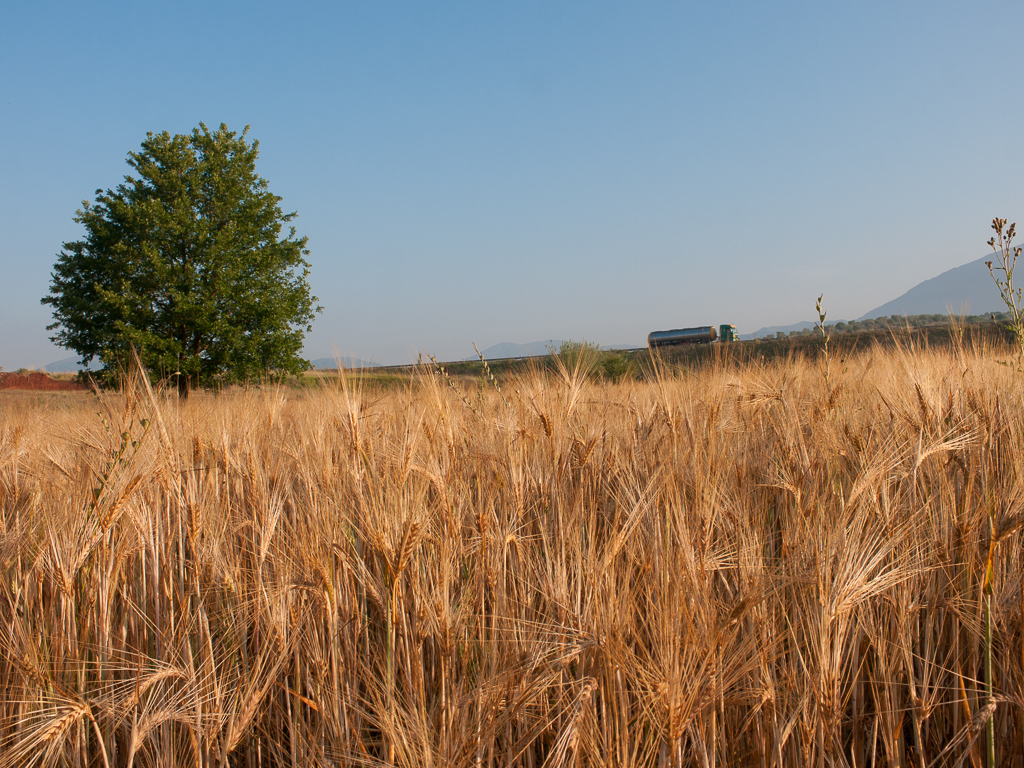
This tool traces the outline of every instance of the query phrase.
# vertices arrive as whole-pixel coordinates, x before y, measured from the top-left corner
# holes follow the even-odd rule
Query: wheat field
[[[604,384],[581,366],[480,381],[447,380],[426,368],[384,391],[344,380],[309,390],[270,388],[177,400],[134,376],[115,394],[0,397],[0,766],[127,766],[893,766],[968,765],[1024,766],[1024,667],[1022,535],[1024,520],[1024,378],[999,361],[1001,351],[967,343],[943,349],[874,346],[825,365],[817,356],[739,363],[721,355],[685,370],[660,366],[640,379]]]

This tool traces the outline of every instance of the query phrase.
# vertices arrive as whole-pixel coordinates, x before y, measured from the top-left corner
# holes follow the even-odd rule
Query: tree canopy
[[[249,126],[239,134],[222,125],[214,132],[202,124],[189,135],[148,134],[139,151],[129,153],[127,163],[134,171],[114,190],[96,190],[95,202],[84,201],[74,220],[85,227],[85,239],[64,243],[52,273],[50,291],[41,301],[53,307],[52,341],[79,354],[87,368],[96,359],[107,373],[124,364],[135,347],[143,363],[156,375],[175,377],[178,390],[186,395],[192,387],[256,379],[271,371],[297,373],[309,366],[298,354],[319,308],[310,293],[307,242],[289,224],[297,213],[283,213],[278,196],[273,195],[255,169],[259,143],[246,141]]]

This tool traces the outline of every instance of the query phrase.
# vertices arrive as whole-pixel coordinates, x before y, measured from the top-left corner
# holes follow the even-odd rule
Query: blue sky
[[[855,318],[925,279],[986,254],[991,217],[1024,218],[1021,178],[1024,5],[1017,3],[784,2],[646,3],[145,3],[6,3],[0,43],[0,367],[40,366],[71,354],[48,343],[49,310],[40,305],[60,243],[82,236],[72,217],[83,200],[123,179],[126,155],[151,131],[188,132],[200,122],[249,130],[261,144],[260,171],[310,242],[313,289],[324,308],[306,342],[306,356],[352,355],[387,363],[408,361],[421,352],[459,359],[498,342],[570,337],[602,343],[642,343],[652,329],[733,322],[741,332],[808,319],[821,292],[831,318]]]

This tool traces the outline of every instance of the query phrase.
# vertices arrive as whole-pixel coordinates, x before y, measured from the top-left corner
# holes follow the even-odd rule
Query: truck
[[[738,341],[735,326],[731,324],[723,324],[719,326],[717,333],[715,326],[706,326],[659,331],[654,331],[648,335],[648,344],[650,348],[676,345],[709,343],[719,340],[723,342],[733,342]]]

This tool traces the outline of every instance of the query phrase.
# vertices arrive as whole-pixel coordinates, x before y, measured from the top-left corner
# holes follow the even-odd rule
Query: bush
[[[632,373],[633,366],[628,356],[623,352],[608,350],[601,350],[597,344],[584,340],[578,341],[568,340],[561,343],[557,351],[549,350],[556,366],[564,366],[565,370],[570,373],[578,371],[588,378],[601,378],[616,383]]]
[[[618,382],[632,374],[632,364],[625,354],[614,352],[606,352],[602,353],[601,370],[605,378],[612,382]]]

